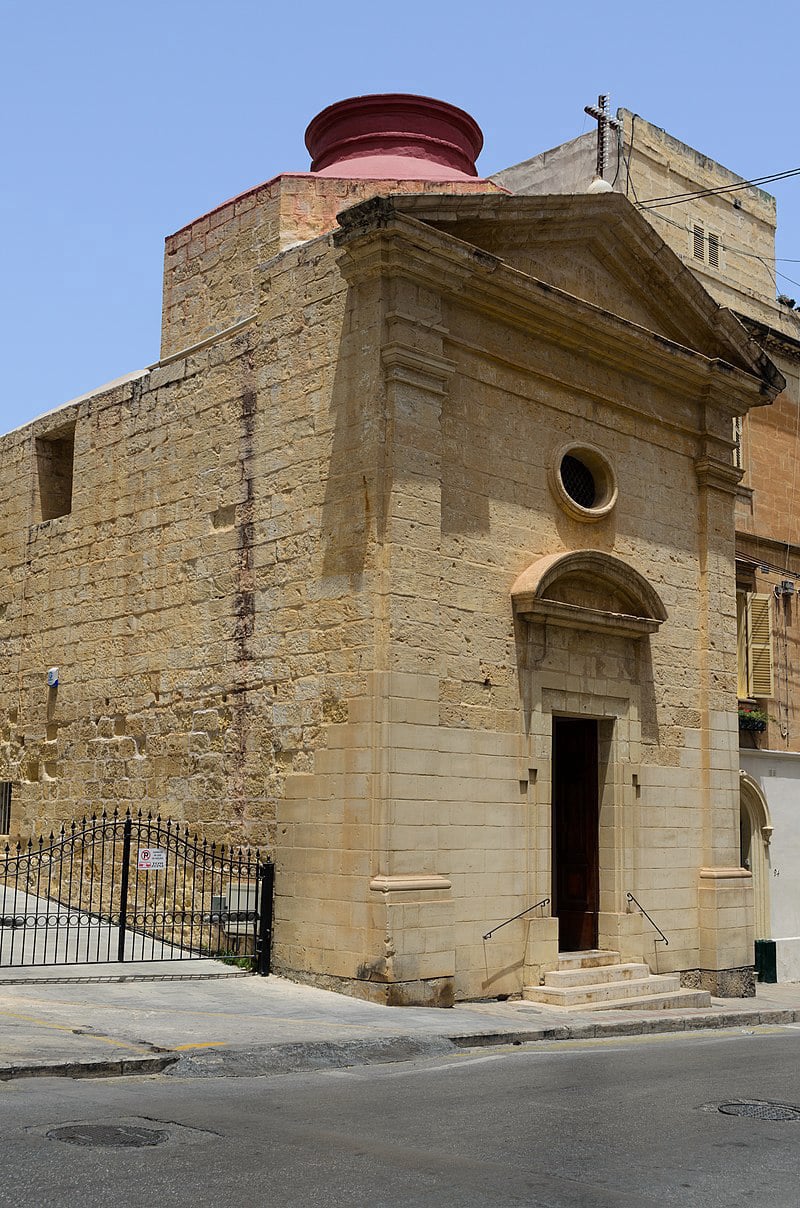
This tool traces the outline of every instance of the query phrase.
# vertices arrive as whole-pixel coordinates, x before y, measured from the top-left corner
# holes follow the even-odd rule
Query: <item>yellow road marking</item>
[[[115,1047],[122,1047],[148,1053],[152,1051],[151,1047],[124,1040],[120,1040],[90,1031],[85,1031],[70,1026],[55,1023],[29,1015],[4,1011],[0,1011],[0,1016],[32,1023],[40,1027],[66,1032],[75,1035],[83,1035]]]
[[[173,1046],[173,1051],[183,1051],[192,1049],[212,1047],[226,1046],[228,1042],[220,1041],[212,1041],[210,1042],[205,1042],[191,1043]]]

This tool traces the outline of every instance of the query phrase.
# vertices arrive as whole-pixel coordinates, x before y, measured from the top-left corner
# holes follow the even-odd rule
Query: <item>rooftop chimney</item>
[[[306,130],[305,141],[312,158],[311,171],[323,176],[353,178],[435,180],[445,181],[475,179],[478,175],[475,162],[483,144],[482,132],[475,121],[464,111],[441,100],[407,94],[380,94],[349,98],[327,107],[313,119]]]

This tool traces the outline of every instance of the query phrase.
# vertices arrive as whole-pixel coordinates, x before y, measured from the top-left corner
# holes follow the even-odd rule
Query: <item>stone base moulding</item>
[[[721,970],[703,969],[683,970],[680,975],[681,987],[686,988],[706,990],[714,997],[745,998],[755,996],[755,979],[753,967],[741,967]]]
[[[370,890],[383,893],[398,892],[442,890],[448,890],[452,888],[452,883],[447,877],[431,874],[408,874],[406,875],[379,875],[372,878],[370,882]]]
[[[755,992],[754,969],[754,895],[752,874],[744,867],[701,867],[699,871],[699,908],[700,968],[695,971],[684,971],[682,980],[696,973],[699,981],[685,983],[723,997],[752,997]]]
[[[455,996],[455,953],[452,885],[449,878],[433,873],[377,874],[369,882],[374,908],[373,912],[378,935],[382,937],[381,951],[362,963],[356,975],[370,986],[366,996],[387,1005],[451,1006]],[[364,995],[363,985],[357,993]]]

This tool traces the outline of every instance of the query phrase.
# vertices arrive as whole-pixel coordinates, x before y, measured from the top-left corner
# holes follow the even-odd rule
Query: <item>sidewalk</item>
[[[91,981],[70,979],[68,970],[35,970],[25,984],[0,977],[0,1079],[50,1075],[86,1077],[167,1071],[174,1076],[237,1076],[401,1060],[452,1053],[466,1047],[619,1036],[713,1028],[749,1028],[800,1023],[800,984],[759,985],[755,999],[718,999],[706,1010],[580,1012],[519,1001],[463,1003],[449,1010],[381,1006],[274,977],[208,975],[227,967],[204,961],[206,980],[158,976],[157,980]]]

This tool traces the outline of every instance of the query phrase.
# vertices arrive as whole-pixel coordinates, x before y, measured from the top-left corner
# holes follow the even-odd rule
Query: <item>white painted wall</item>
[[[740,750],[740,765],[760,786],[768,804],[773,833],[768,852],[768,886],[772,929],[770,938],[776,939],[777,972],[779,981],[800,981],[800,754],[753,750]]]

